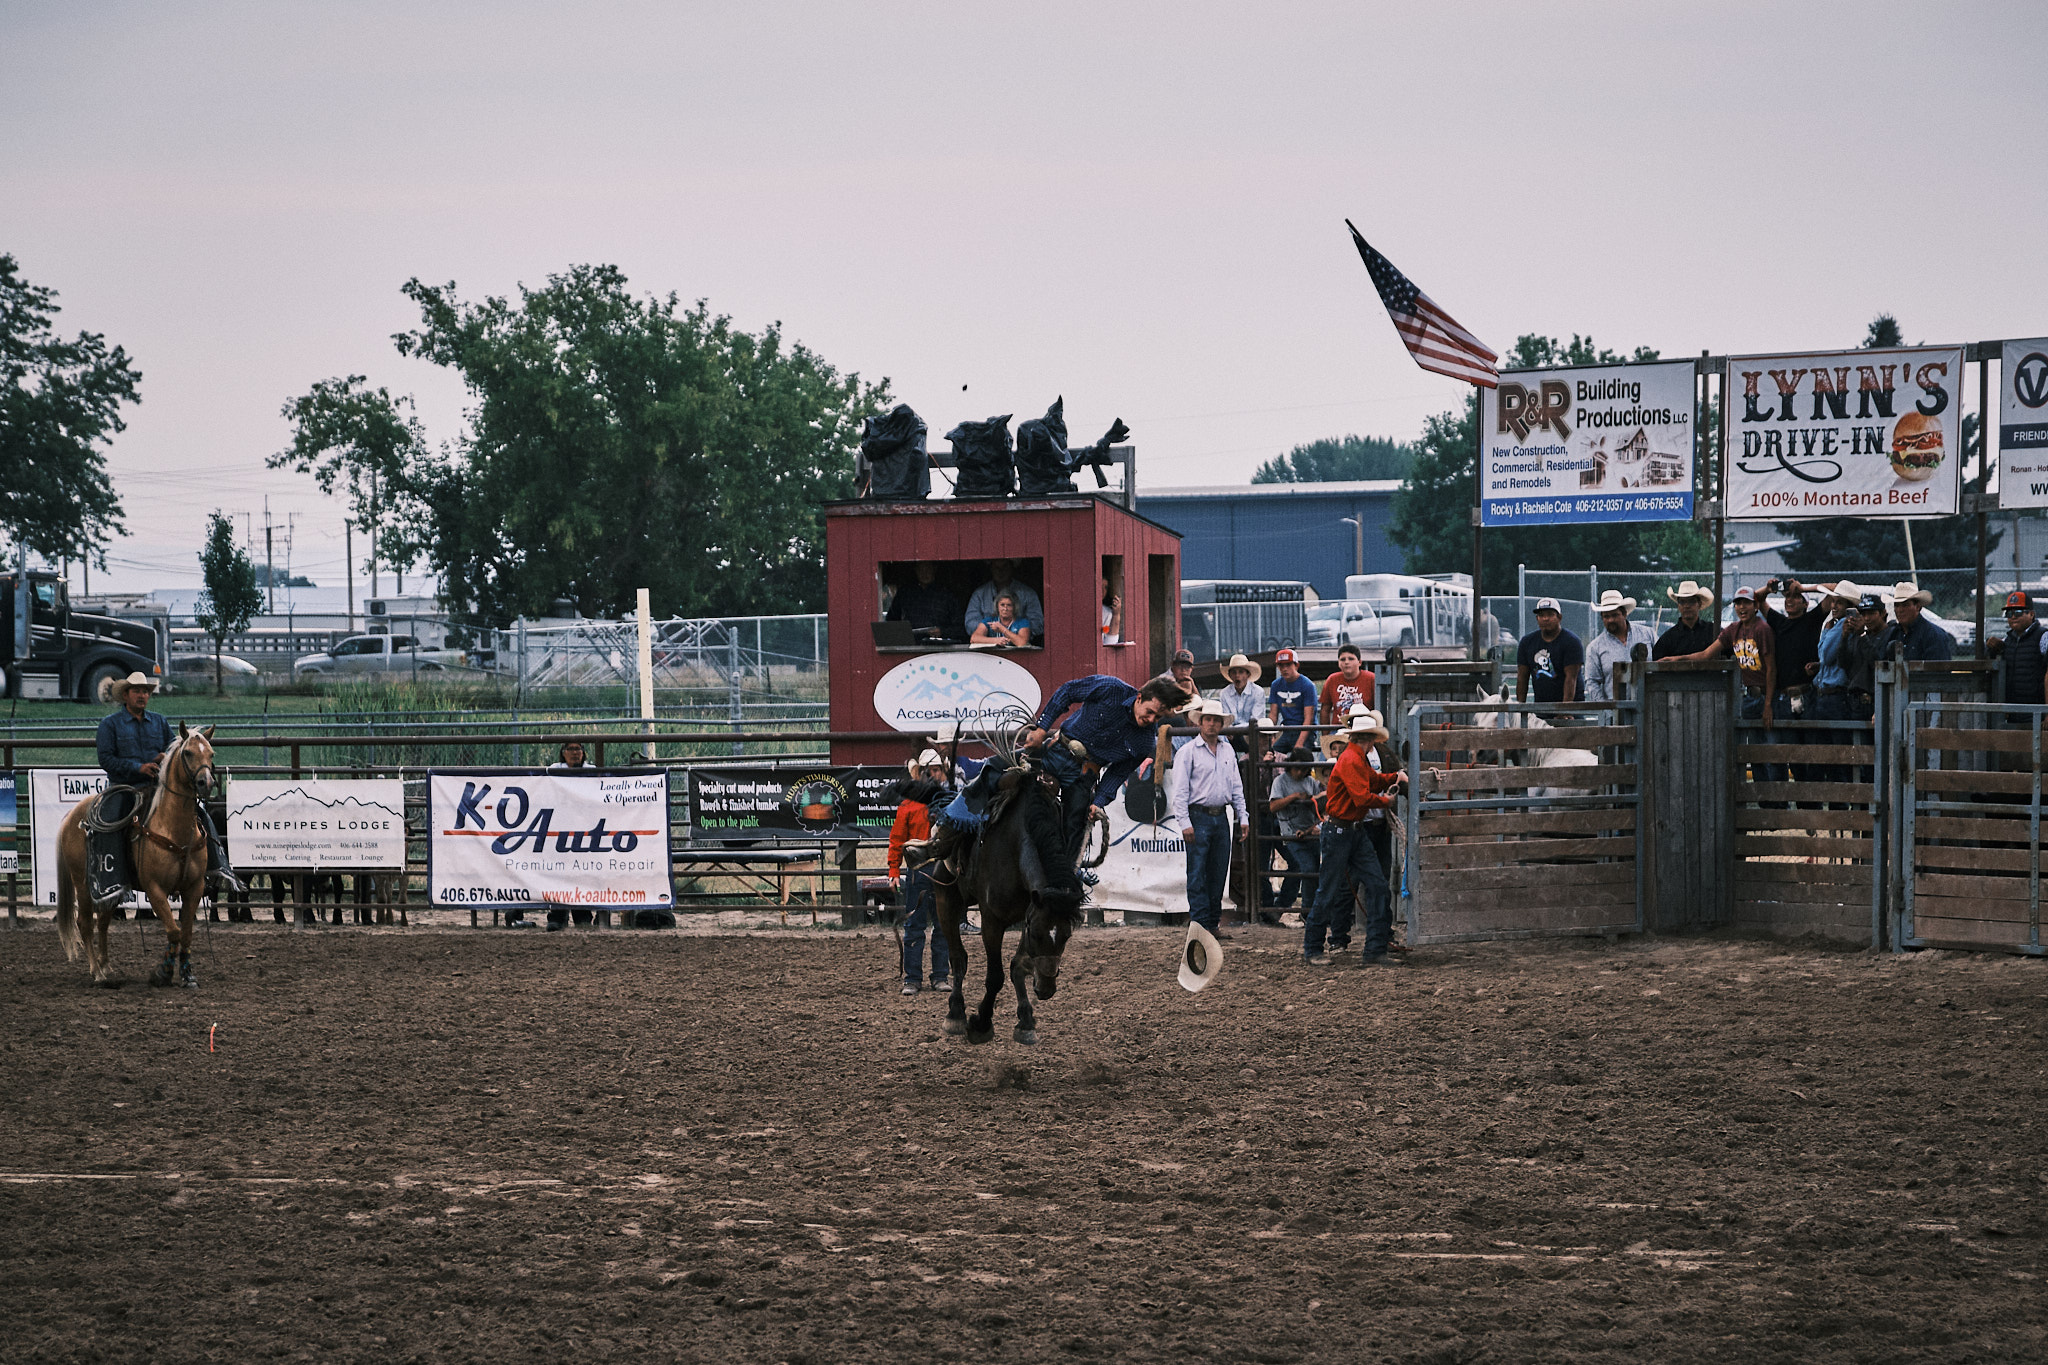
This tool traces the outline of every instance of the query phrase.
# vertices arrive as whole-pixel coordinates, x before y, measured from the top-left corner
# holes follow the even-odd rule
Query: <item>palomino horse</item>
[[[178,737],[160,762],[156,785],[142,832],[130,842],[135,879],[167,930],[166,955],[149,976],[152,985],[198,986],[189,958],[194,923],[207,872],[208,848],[198,817],[198,805],[214,782],[211,725],[195,732],[181,723]],[[100,796],[85,798],[65,816],[58,833],[58,932],[68,960],[77,961],[82,951],[95,984],[119,986],[109,964],[108,935],[114,907],[94,907],[91,894],[86,823]],[[178,896],[181,910],[174,922],[168,898]]]
[[[1053,997],[1063,953],[1078,921],[1083,893],[1065,848],[1057,783],[1026,755],[1018,754],[1017,765],[1002,775],[1003,808],[980,832],[974,846],[951,860],[957,874],[949,881],[934,877],[937,920],[948,940],[953,979],[945,1032],[964,1035],[970,1044],[988,1043],[993,1037],[992,1014],[1002,983],[1001,957],[1004,934],[1013,926],[1021,927],[1020,944],[1008,970],[1017,997],[1018,1021],[1012,1037],[1021,1044],[1036,1043],[1035,1015],[1025,989],[1025,976],[1031,976],[1032,993],[1042,1000]],[[963,992],[968,960],[960,933],[968,905],[978,905],[987,965],[984,997],[972,1018],[966,1015]]]

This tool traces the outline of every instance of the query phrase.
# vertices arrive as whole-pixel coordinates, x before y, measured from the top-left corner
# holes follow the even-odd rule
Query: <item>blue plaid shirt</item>
[[[102,767],[116,783],[141,784],[149,781],[141,772],[141,765],[157,760],[172,744],[172,732],[166,717],[146,711],[138,721],[124,708],[101,720],[96,733],[97,754]]]
[[[1076,705],[1080,708],[1060,729],[1063,736],[1080,742],[1103,771],[1091,804],[1105,808],[1129,776],[1154,752],[1155,738],[1151,729],[1136,722],[1132,708],[1139,694],[1138,689],[1120,679],[1105,675],[1090,675],[1067,682],[1056,691],[1040,713],[1039,726],[1050,731],[1058,719]]]

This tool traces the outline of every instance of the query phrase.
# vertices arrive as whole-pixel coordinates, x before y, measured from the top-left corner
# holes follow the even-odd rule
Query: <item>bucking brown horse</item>
[[[146,822],[128,832],[136,885],[145,894],[168,933],[165,957],[150,973],[151,985],[196,987],[198,983],[189,959],[194,924],[207,873],[208,847],[198,816],[198,804],[210,791],[214,780],[211,726],[195,731],[180,723],[178,737],[160,762],[154,792],[145,807]],[[57,928],[68,960],[77,962],[82,952],[94,983],[108,987],[121,984],[109,963],[108,934],[115,907],[93,905],[88,863],[87,821],[102,796],[96,795],[82,801],[65,816],[57,836],[58,886]],[[179,898],[180,912],[174,921],[169,898]]]

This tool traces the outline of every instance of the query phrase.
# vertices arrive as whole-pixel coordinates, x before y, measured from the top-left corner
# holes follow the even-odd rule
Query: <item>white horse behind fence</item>
[[[1530,767],[1563,767],[1598,766],[1600,759],[1594,751],[1583,748],[1558,747],[1554,748],[1535,748],[1519,751],[1518,765]],[[1530,713],[1483,712],[1472,716],[1472,723],[1478,728],[1501,729],[1521,728],[1548,729],[1552,727],[1540,717]],[[1530,794],[1538,796],[1563,796],[1586,795],[1584,788],[1533,788]],[[1490,694],[1480,686],[1479,699],[1482,704],[1504,704],[1502,694]]]

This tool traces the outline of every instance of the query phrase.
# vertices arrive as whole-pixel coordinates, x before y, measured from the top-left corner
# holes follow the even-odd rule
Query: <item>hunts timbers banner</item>
[[[2001,509],[2048,507],[2048,339],[2006,341],[2003,345],[1999,399],[1999,505]]]
[[[429,898],[436,905],[516,906],[559,905],[606,909],[672,906],[667,773],[634,771],[576,773],[510,770],[496,773],[428,774]]]
[[[306,780],[244,780],[231,777],[227,789],[226,825],[223,829],[232,862],[240,870],[403,870],[405,861],[404,789],[400,779]]]
[[[1695,364],[1689,361],[1501,373],[1498,388],[1480,390],[1479,413],[1482,460],[1482,526],[1691,519],[1693,507]]]
[[[1722,409],[1727,484],[1724,515],[1731,520],[1788,520],[1834,517],[1917,517],[1951,515],[1957,511],[1962,445],[1960,432],[1963,350],[1949,347],[1732,357],[1727,362]]]
[[[887,790],[907,775],[900,767],[837,767],[782,765],[770,767],[692,768],[689,775],[689,820],[700,836],[803,834],[826,835],[841,831],[853,836],[863,830],[885,832],[892,828],[897,804]]]
[[[82,769],[35,769],[30,771],[30,809],[33,844],[33,892],[36,905],[53,907],[57,904],[56,847],[58,830],[64,818],[77,803],[104,790],[110,781],[106,773],[98,768]],[[124,904],[131,908],[148,906],[145,898],[137,891]]]

